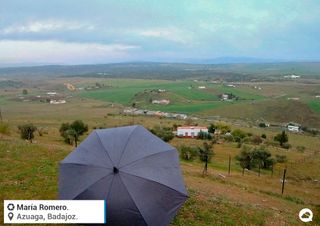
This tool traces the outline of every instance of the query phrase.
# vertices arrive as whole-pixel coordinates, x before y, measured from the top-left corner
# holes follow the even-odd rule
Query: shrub
[[[284,143],[281,147],[285,149],[290,149],[292,146],[288,143]]]
[[[32,144],[32,140],[34,137],[34,133],[37,129],[33,124],[29,123],[30,124],[26,124],[18,126],[18,128],[20,131],[20,135],[22,139],[24,139],[29,140]]]
[[[259,127],[263,128],[267,127],[266,123],[262,122],[260,124],[259,122]]]
[[[262,143],[262,141],[261,137],[260,137],[256,135],[255,135],[251,137],[251,142],[256,145],[258,145]]]
[[[208,128],[208,132],[214,134],[216,129],[216,126],[215,125],[211,123]]]
[[[304,152],[306,148],[304,147],[306,146],[298,146],[296,147],[297,151],[302,152]]]
[[[287,162],[287,156],[285,155],[275,155],[276,159],[276,162],[280,163],[284,163]]]
[[[266,139],[267,138],[266,134],[262,134],[261,137],[261,138]]]
[[[161,127],[157,126],[150,130],[150,132],[151,132],[155,135],[162,139],[163,141],[168,142],[174,138],[174,133],[173,135],[172,131],[170,127],[165,127],[159,128]]]
[[[222,137],[225,141],[229,142],[233,142],[234,140],[233,136],[230,134],[228,135],[223,135]]]
[[[196,148],[182,145],[179,149],[180,153],[180,158],[184,160],[190,161],[194,160],[194,159],[198,154],[198,150]]]
[[[8,123],[0,122],[0,133],[2,134],[6,134],[7,136],[10,132],[9,124]]]
[[[232,133],[231,133],[234,138],[237,139],[242,139],[246,137],[247,135],[247,133],[239,129],[235,129],[237,130],[232,131]]]
[[[206,132],[200,131],[198,134],[197,139],[200,139],[205,140],[203,139],[211,140],[212,138],[211,134]]]
[[[281,131],[283,132],[278,134],[274,137],[274,141],[278,141],[281,147],[282,146],[287,142],[288,142],[288,135],[284,132],[286,131]]]
[[[218,129],[221,133],[222,134],[224,134],[231,131],[231,127],[228,125],[222,124],[220,123],[215,126],[217,130]]]

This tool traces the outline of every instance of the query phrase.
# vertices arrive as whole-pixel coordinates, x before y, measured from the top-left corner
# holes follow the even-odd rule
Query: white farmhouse
[[[65,104],[66,102],[66,100],[50,100],[50,104]]]
[[[170,102],[170,100],[164,99],[162,100],[154,100],[153,99],[152,104],[157,104],[168,105]]]
[[[300,126],[296,125],[292,125],[291,124],[287,125],[287,127],[288,131],[293,132],[300,132]]]
[[[196,126],[184,126],[180,127],[177,127],[177,136],[182,137],[194,138],[197,137],[200,131],[207,133],[208,133],[208,129],[206,127]]]

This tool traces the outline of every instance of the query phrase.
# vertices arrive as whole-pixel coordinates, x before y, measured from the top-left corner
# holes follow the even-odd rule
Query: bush
[[[267,127],[266,123],[262,122],[263,123],[259,123],[259,127],[263,128]]]
[[[287,162],[287,156],[285,155],[275,155],[276,159],[276,162],[280,163],[284,163]]]
[[[216,129],[216,126],[215,125],[211,123],[208,128],[208,132],[214,134]]]
[[[281,147],[285,149],[290,149],[292,146],[288,143],[284,143]]]
[[[174,133],[173,135],[172,131],[170,127],[165,127],[159,128],[161,127],[157,126],[155,127],[149,131],[163,140],[163,141],[168,142],[174,138]]]
[[[198,150],[196,148],[192,147],[184,146],[184,145],[179,148],[180,154],[180,158],[184,160],[191,161],[195,160],[194,159],[198,154]]]
[[[296,147],[297,151],[304,153],[302,152],[304,152],[306,148],[303,146],[298,146]]]
[[[266,134],[262,134],[261,137],[261,138],[266,139],[267,138]]]
[[[7,123],[0,122],[0,133],[2,134],[6,134],[7,136],[10,132],[9,124]]]
[[[235,129],[237,130],[232,131],[232,133],[231,133],[234,138],[237,139],[242,139],[246,137],[247,135],[247,133],[239,129]]]
[[[233,136],[231,134],[229,135],[223,135],[222,137],[225,141],[229,142],[233,142],[234,140]]]
[[[231,131],[231,127],[229,125],[221,124],[222,123],[218,124],[215,126],[217,130],[218,130],[222,133],[220,134],[224,134]]]
[[[37,129],[33,124],[29,123],[30,124],[26,124],[18,126],[18,128],[20,131],[20,135],[22,139],[25,139],[30,141],[31,142],[34,137],[34,133]]]
[[[262,143],[262,141],[261,137],[260,137],[256,135],[255,135],[251,137],[251,142],[256,145],[258,145]]]
[[[208,139],[206,140],[211,140],[212,138],[211,134],[206,132],[200,131],[198,134],[197,139],[202,139],[203,140]]]
[[[284,132],[286,131],[281,131],[283,132],[278,134],[274,137],[274,141],[278,141],[281,147],[282,146],[287,142],[288,142],[288,135]]]

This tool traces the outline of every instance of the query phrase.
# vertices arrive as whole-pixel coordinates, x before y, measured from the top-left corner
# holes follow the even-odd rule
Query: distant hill
[[[240,63],[218,64],[197,64],[175,63],[122,63],[108,64],[86,65],[69,65],[71,66],[61,65],[35,66],[31,67],[20,67],[0,68],[0,76],[5,77],[9,77],[13,76],[20,77],[37,77],[58,76],[56,77],[67,76],[94,77],[140,78],[149,79],[179,79],[190,78],[213,79],[220,79],[233,81],[266,80],[281,78],[285,75],[291,74],[295,74],[306,77],[315,78],[320,78],[320,62],[284,62],[282,63]]]

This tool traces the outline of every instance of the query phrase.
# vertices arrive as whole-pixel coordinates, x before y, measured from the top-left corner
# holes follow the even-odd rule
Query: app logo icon
[[[10,203],[7,205],[7,209],[10,211],[13,211],[14,209],[14,204]]]
[[[310,209],[306,208],[302,209],[301,209],[299,213],[299,217],[302,222],[311,222],[313,217],[313,213]]]

